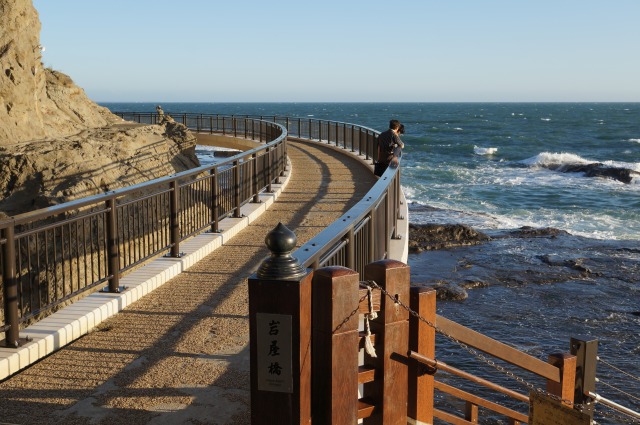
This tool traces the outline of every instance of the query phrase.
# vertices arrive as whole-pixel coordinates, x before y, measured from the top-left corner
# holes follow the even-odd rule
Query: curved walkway
[[[249,424],[249,334],[247,278],[268,254],[264,241],[266,234],[280,222],[295,231],[300,246],[344,213],[366,193],[377,180],[359,160],[325,146],[301,142],[289,142],[289,155],[292,165],[292,174],[286,190],[268,210],[226,244],[184,272],[99,326],[96,330],[0,384],[0,424]]]

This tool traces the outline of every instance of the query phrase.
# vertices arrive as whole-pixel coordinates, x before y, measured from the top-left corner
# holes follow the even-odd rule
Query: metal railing
[[[13,217],[0,222],[0,260],[3,312],[0,332],[5,331],[5,346],[17,347],[20,324],[38,319],[63,304],[108,283],[107,291],[120,291],[119,279],[126,272],[160,255],[180,256],[180,242],[203,231],[218,231],[219,221],[230,214],[239,218],[241,205],[257,200],[261,191],[271,191],[271,185],[286,169],[286,137],[321,142],[343,148],[365,159],[372,159],[376,151],[378,131],[358,125],[324,120],[272,116],[181,114],[169,113],[174,120],[199,133],[212,133],[264,142],[264,146],[244,152],[214,166],[205,166],[133,186]],[[366,263],[388,257],[390,241],[398,236],[396,223],[400,215],[400,174],[398,168],[389,168],[362,200],[339,219],[294,253],[304,266],[316,268],[328,265],[342,265],[361,271]],[[157,124],[160,117],[154,113],[117,113],[124,119],[145,124]]]
[[[230,215],[239,217],[241,205],[257,200],[259,192],[271,190],[271,184],[284,172],[286,163],[286,129],[279,124],[251,118],[216,117],[208,122],[210,132],[227,132],[230,127],[248,139],[267,143],[215,165],[200,167],[173,175],[98,195],[15,216],[0,222],[3,320],[0,324],[0,331],[5,331],[5,344],[9,347],[17,347],[20,324],[40,318],[67,301],[90,292],[101,284],[108,283],[108,292],[120,291],[119,280],[123,273],[156,257],[167,253],[174,257],[180,257],[180,242],[206,230],[217,232],[219,220]],[[148,123],[157,123],[157,114],[120,114],[125,118]]]

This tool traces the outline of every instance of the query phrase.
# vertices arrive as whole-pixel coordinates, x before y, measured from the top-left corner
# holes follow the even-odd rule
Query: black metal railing
[[[210,132],[234,134],[266,144],[242,153],[216,165],[205,166],[118,190],[15,216],[0,222],[2,309],[0,331],[5,331],[5,344],[10,347],[17,346],[19,326],[24,322],[36,320],[62,304],[107,283],[109,292],[119,292],[119,280],[123,273],[160,255],[180,256],[180,242],[205,230],[217,231],[219,221],[229,215],[239,216],[242,204],[257,200],[260,192],[271,189],[271,185],[286,169],[286,128],[276,123],[249,118],[216,117],[206,121]],[[119,114],[125,118],[139,122],[156,123],[157,114]]]
[[[45,314],[58,306],[108,283],[107,291],[119,292],[119,278],[130,270],[164,253],[179,258],[181,241],[205,231],[218,231],[220,220],[230,215],[240,217],[240,207],[249,202],[256,202],[261,191],[271,191],[271,185],[284,171],[286,163],[286,137],[321,142],[343,148],[365,159],[372,159],[376,153],[378,132],[358,125],[324,120],[270,116],[233,116],[198,114],[174,114],[169,112],[173,119],[200,133],[212,133],[264,142],[263,146],[244,152],[216,165],[198,168],[133,186],[13,217],[0,223],[0,257],[3,313],[0,331],[4,331],[6,346],[17,346],[19,325]],[[390,167],[363,199],[339,219],[293,254],[304,266],[316,268],[331,265],[342,265],[361,272],[365,264],[388,257],[391,240],[398,236],[396,224],[400,214],[400,169]],[[155,113],[117,113],[125,120],[154,125],[160,121]]]

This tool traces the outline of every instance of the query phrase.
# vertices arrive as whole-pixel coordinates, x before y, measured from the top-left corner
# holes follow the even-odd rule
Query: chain
[[[359,313],[360,308],[360,304],[368,297],[368,294],[366,294],[360,298],[357,307],[333,330],[333,333],[337,332],[340,329],[355,315]]]
[[[572,406],[575,410],[583,411],[583,405],[576,404],[571,401],[550,393],[538,387],[513,373],[502,366],[495,363],[495,362],[473,348],[444,331],[435,324],[424,318],[397,298],[378,285],[375,281],[370,280],[362,283],[378,289],[386,296],[390,298],[394,303],[398,304],[406,310],[413,316],[453,342],[461,348],[470,354],[491,367],[512,379],[525,386],[530,390],[560,402]]]
[[[640,424],[640,420],[633,417],[624,412],[619,411],[610,406],[604,405],[603,403],[599,405],[609,410],[601,410],[597,412],[598,415],[614,420],[616,424],[620,424],[624,423],[631,424]],[[593,402],[594,405],[597,402]]]

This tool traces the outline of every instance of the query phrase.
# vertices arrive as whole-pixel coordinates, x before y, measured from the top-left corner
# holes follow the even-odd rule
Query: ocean
[[[597,393],[629,408],[640,411],[640,174],[640,130],[640,103],[164,103],[166,113],[186,112],[300,117],[333,120],[358,124],[383,131],[391,118],[400,120],[406,128],[404,153],[401,166],[403,190],[409,202],[410,222],[417,224],[438,223],[463,223],[492,237],[491,241],[481,245],[410,254],[412,283],[455,287],[466,295],[463,300],[438,300],[438,313],[542,359],[555,352],[569,352],[569,338],[597,339],[599,356]],[[448,341],[438,339],[446,354],[440,360],[475,372],[497,382],[523,390],[470,357]],[[598,404],[595,415],[600,424],[635,423]],[[155,103],[103,103],[113,111],[155,111]],[[610,177],[589,177],[583,166],[600,162],[599,169],[630,177],[629,183]],[[513,232],[524,227],[557,229],[564,232],[543,237],[525,236]],[[492,417],[487,423],[507,423]],[[209,154],[201,149],[203,159]]]

